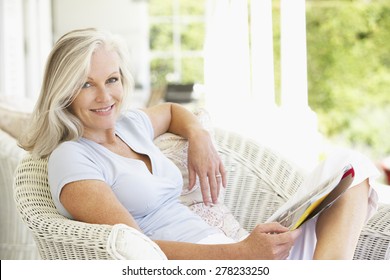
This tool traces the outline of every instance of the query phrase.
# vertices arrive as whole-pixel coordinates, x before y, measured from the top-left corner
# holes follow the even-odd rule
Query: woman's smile
[[[91,111],[100,116],[106,116],[110,114],[113,110],[115,106],[115,104],[110,105],[105,107],[103,107],[96,109],[91,109]]]

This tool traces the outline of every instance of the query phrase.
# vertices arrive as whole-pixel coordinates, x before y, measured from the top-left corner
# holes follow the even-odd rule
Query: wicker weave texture
[[[14,187],[15,200],[19,211],[24,221],[32,232],[38,246],[40,254],[43,259],[119,259],[130,258],[135,255],[131,252],[134,240],[140,240],[150,246],[148,251],[156,253],[149,258],[159,258],[164,259],[164,255],[155,248],[155,244],[151,243],[145,238],[135,239],[131,236],[126,234],[127,230],[120,234],[121,240],[113,238],[112,232],[115,226],[88,224],[69,220],[59,214],[54,206],[49,189],[47,179],[47,160],[35,160],[28,155],[19,165],[16,172]],[[277,153],[237,134],[221,130],[216,130],[215,137],[218,150],[226,167],[228,178],[228,184],[225,197],[225,202],[242,226],[249,230],[259,223],[263,222],[290,197],[295,193],[304,178],[304,174]],[[355,259],[389,259],[390,223],[390,205],[382,205],[377,213],[369,222],[362,232],[355,254]],[[143,258],[142,254],[137,257]]]
[[[251,140],[234,133],[217,129],[215,134],[218,150],[225,164],[228,176],[228,184],[225,197],[225,202],[243,227],[248,230],[253,229],[256,224],[264,222],[270,216],[298,190],[304,178],[304,174],[296,167],[292,165],[278,153]],[[377,260],[390,259],[390,205],[383,204],[363,229],[355,252],[354,259],[373,259]]]

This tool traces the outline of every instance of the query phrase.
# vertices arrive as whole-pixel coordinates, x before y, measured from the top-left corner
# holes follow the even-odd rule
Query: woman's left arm
[[[145,109],[144,109],[151,121],[154,129],[155,137],[156,137],[166,132],[170,132],[181,136],[187,139],[189,144],[188,152],[189,186],[190,190],[195,184],[196,180],[196,175],[198,175],[201,187],[204,204],[217,203],[217,201],[221,185],[226,187],[226,173],[222,162],[214,146],[209,133],[202,126],[197,119],[196,116],[179,104],[171,103],[164,103]]]

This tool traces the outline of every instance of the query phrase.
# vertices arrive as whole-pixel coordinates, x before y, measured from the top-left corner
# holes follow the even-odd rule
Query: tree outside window
[[[205,0],[150,0],[149,4],[150,24],[150,44],[151,60],[150,65],[152,88],[162,88],[168,83],[203,83],[203,45],[205,33]]]

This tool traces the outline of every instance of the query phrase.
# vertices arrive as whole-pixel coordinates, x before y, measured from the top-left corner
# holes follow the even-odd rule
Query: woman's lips
[[[91,109],[91,111],[99,115],[106,115],[110,114],[114,107],[114,104],[106,107],[105,107],[97,109]]]

